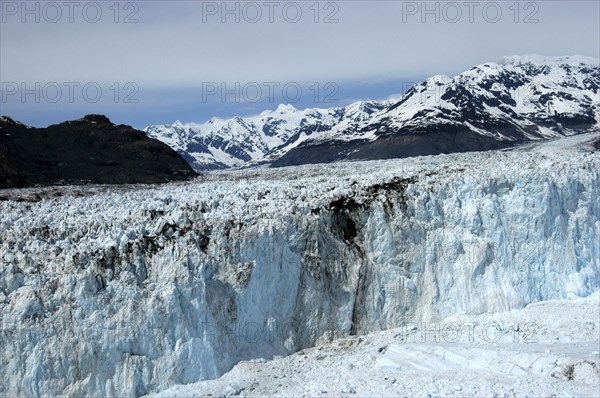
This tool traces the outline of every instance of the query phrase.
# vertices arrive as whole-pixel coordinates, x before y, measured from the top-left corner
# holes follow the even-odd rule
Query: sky
[[[185,122],[203,122],[212,117],[249,116],[288,102],[298,108],[343,106],[355,101],[398,97],[413,84],[437,73],[452,76],[484,62],[501,62],[504,56],[517,54],[574,55],[600,56],[600,1],[314,1],[109,1],[0,1],[0,113],[29,125],[41,127],[93,113],[107,115],[112,121],[140,128],[155,124],[170,124],[178,120]]]

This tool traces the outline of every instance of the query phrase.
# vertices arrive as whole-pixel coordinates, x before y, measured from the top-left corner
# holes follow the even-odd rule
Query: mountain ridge
[[[435,75],[413,86],[401,98],[383,101],[358,101],[345,107],[297,109],[291,105],[280,104],[275,111],[265,111],[255,116],[226,119],[212,118],[203,124],[177,122],[172,125],[149,126],[144,129],[147,135],[167,143],[180,153],[197,170],[210,170],[267,164],[277,166],[349,160],[382,159],[477,150],[497,149],[528,141],[559,137],[600,127],[600,60],[581,55],[567,56],[547,56],[529,54],[504,57],[502,63],[488,62],[477,65],[456,76]]]
[[[81,183],[88,182],[106,184],[137,183],[156,183],[186,180],[197,175],[182,157],[167,145],[157,140],[147,137],[143,132],[126,125],[114,125],[105,115],[88,115],[83,118],[52,125],[45,128],[38,128],[27,126],[6,116],[0,117],[0,188],[15,188],[42,185]]]

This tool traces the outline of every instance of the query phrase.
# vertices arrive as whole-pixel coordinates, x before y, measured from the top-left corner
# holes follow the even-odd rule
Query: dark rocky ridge
[[[164,143],[147,137],[143,132],[126,125],[114,125],[107,117],[100,115],[88,115],[81,119],[62,123],[43,128],[34,128],[26,126],[7,117],[0,117],[0,188],[23,187],[43,185],[83,183],[115,184],[144,183],[158,183],[187,180],[197,175],[182,157]]]
[[[436,132],[432,131],[420,134],[410,134],[402,135],[398,134],[383,136],[375,141],[367,142],[358,140],[347,142],[327,142],[314,145],[301,145],[291,150],[272,163],[271,167],[282,167],[312,163],[326,163],[343,160],[379,160],[420,156],[447,154],[458,152],[484,151],[507,148],[521,142],[498,141],[492,138],[483,136],[467,130],[450,126],[447,131]]]

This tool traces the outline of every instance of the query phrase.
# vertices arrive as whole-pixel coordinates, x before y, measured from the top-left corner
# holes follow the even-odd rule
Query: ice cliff
[[[242,359],[279,356],[341,336],[400,326],[407,322],[437,320],[452,314],[499,312],[538,301],[590,294],[600,288],[600,156],[581,147],[582,137],[571,137],[554,146],[547,144],[512,151],[447,155],[400,160],[334,164],[211,174],[193,182],[151,187],[102,187],[6,191],[0,205],[0,395],[40,396],[45,395],[135,396],[220,375]]]

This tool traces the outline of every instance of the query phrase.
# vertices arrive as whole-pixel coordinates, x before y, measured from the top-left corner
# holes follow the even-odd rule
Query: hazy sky
[[[547,55],[579,54],[600,57],[600,10],[598,1],[459,1],[455,2],[367,1],[160,1],[116,2],[56,1],[0,1],[0,112],[30,125],[43,126],[92,113],[107,114],[114,122],[130,124],[140,128],[150,124],[171,123],[176,120],[201,122],[213,116],[225,117],[254,114],[288,101],[299,108],[343,105],[358,99],[381,99],[401,93],[413,83],[435,74],[453,75],[487,61],[501,61],[504,55],[535,53]]]

